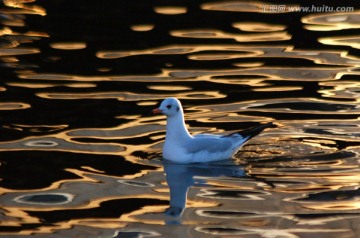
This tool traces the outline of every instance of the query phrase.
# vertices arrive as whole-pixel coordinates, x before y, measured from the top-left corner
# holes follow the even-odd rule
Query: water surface
[[[344,12],[291,12],[288,7],[307,6],[298,1],[292,1],[276,12],[264,11],[279,3],[242,1],[151,2],[147,1],[73,1],[65,0],[47,1],[3,0],[0,10],[0,83],[0,220],[0,235],[6,237],[260,237],[359,237],[360,208],[359,171],[360,134],[359,81],[359,10]],[[186,123],[192,133],[222,133],[240,130],[265,122],[276,121],[279,127],[266,131],[251,141],[231,160],[208,164],[180,165],[162,161],[161,149],[165,133],[165,117],[149,113],[164,97],[177,96],[184,104]],[[353,2],[346,1],[339,3],[323,3],[333,7],[354,6]]]

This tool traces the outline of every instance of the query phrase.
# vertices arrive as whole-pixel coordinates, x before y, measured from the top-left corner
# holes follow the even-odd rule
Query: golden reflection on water
[[[14,56],[18,55],[35,54],[39,53],[41,52],[37,49],[33,48],[14,48],[10,49],[0,49],[0,56]]]
[[[31,107],[31,105],[25,103],[17,102],[10,102],[8,103],[0,103],[0,110],[13,110],[26,109]]]
[[[157,6],[159,7],[154,7],[154,11],[159,14],[170,15],[174,15],[185,14],[187,12],[187,8],[186,7],[178,6]]]
[[[194,99],[217,98],[221,98],[225,97],[225,95],[215,91],[207,91],[209,92],[198,93],[196,92],[180,93],[163,95],[155,96],[153,94],[145,95],[147,94],[139,95],[126,92],[113,92],[99,93],[101,92],[95,93],[40,93],[36,94],[41,98],[54,99],[61,99],[65,100],[74,99],[116,99],[120,101],[134,101],[151,99],[152,100],[156,99],[160,100],[164,98],[164,97],[168,97],[173,96],[185,99],[188,98]]]
[[[171,85],[150,85],[146,87],[153,90],[166,91],[185,91],[192,90],[192,88],[187,86],[183,86],[175,85],[177,86]]]
[[[327,37],[319,38],[319,42],[324,44],[331,45],[340,45],[351,46],[351,47],[356,49],[360,49],[360,37],[359,35],[354,35],[356,36],[335,37]]]
[[[54,195],[64,193],[64,194],[75,195],[72,200],[68,201],[67,209],[82,210],[99,207],[102,202],[118,199],[139,198],[147,199],[151,196],[154,199],[166,200],[168,196],[160,195],[153,196],[148,193],[152,190],[144,190],[144,186],[137,189],[138,195],[134,195],[136,187],[129,188],[126,184],[117,182],[118,177],[113,177],[106,175],[90,174],[92,173],[72,169],[71,172],[78,175],[81,179],[62,181],[55,188],[53,183],[51,187],[41,190],[41,192],[35,190],[31,191],[26,191],[20,192],[14,191],[14,193],[8,194],[7,205],[7,215],[10,217],[15,217],[31,224],[41,223],[41,221],[28,215],[27,211],[22,213],[22,209],[29,211],[60,211],[64,209],[64,205],[54,204],[45,204],[42,206],[30,202],[16,203],[22,195],[27,196],[30,194],[39,195],[44,194],[50,194]],[[92,227],[97,227],[101,222],[101,228],[107,228],[118,229],[121,223],[121,227],[129,222],[137,222],[141,221],[150,224],[164,224],[164,220],[144,219],[139,220],[135,217],[149,213],[157,213],[164,210],[164,206],[146,206],[141,209],[127,214],[122,214],[120,217],[111,219],[112,218],[92,218],[70,219],[72,220],[56,223],[49,231],[47,226],[42,226],[42,232],[51,233],[54,229],[60,232],[72,226],[80,225],[84,225]],[[157,183],[161,180],[161,176],[152,176],[146,181]],[[127,190],[130,193],[119,195],[117,192],[119,189],[123,191]],[[31,232],[26,230],[20,234],[31,234]],[[9,196],[17,198],[12,200]],[[94,198],[94,191],[97,194]],[[11,226],[11,222],[6,224]],[[88,197],[91,193],[91,198]]]
[[[4,28],[0,30],[0,36],[26,36],[29,38],[23,38],[22,41],[25,42],[32,42],[33,39],[36,39],[36,37],[49,37],[49,35],[48,34],[43,32],[29,31],[24,33],[20,33],[16,32],[10,28],[8,27],[4,27]],[[13,43],[14,44],[18,41],[14,40]]]
[[[252,32],[265,32],[282,31],[286,29],[288,27],[285,25],[267,24],[266,23],[258,22],[237,22],[232,24],[233,28],[237,28],[243,31]]]
[[[0,49],[1,62],[16,69],[18,79],[1,86],[0,92],[7,93],[8,89],[32,90],[37,99],[48,102],[63,100],[70,103],[80,100],[116,99],[120,103],[134,103],[140,110],[111,115],[116,119],[126,120],[117,126],[101,128],[72,128],[71,124],[51,125],[30,122],[2,125],[2,129],[20,132],[31,132],[35,135],[0,142],[0,152],[21,151],[59,151],[90,156],[97,155],[116,156],[134,165],[146,165],[151,167],[121,176],[111,175],[104,169],[85,164],[76,168],[63,168],[65,172],[75,175],[75,179],[59,179],[40,189],[20,189],[2,188],[0,200],[5,225],[12,227],[39,224],[36,228],[25,228],[16,235],[33,235],[55,233],[67,237],[75,233],[111,237],[122,236],[121,232],[147,231],[151,234],[179,234],[180,238],[185,234],[193,237],[224,236],[249,236],[294,237],[324,233],[332,237],[347,234],[358,224],[359,199],[356,193],[360,181],[358,160],[359,146],[359,83],[354,79],[343,79],[358,76],[359,58],[343,50],[318,50],[300,49],[286,43],[271,45],[267,41],[283,42],[292,39],[286,25],[237,20],[228,24],[234,32],[212,28],[197,28],[171,29],[168,33],[176,43],[145,49],[99,50],[93,54],[100,61],[125,60],[129,57],[146,56],[172,56],[183,57],[193,65],[229,61],[230,66],[222,68],[176,68],[173,63],[165,63],[160,73],[151,75],[111,74],[112,67],[104,64],[96,68],[99,75],[86,75],[38,70],[39,65],[23,66],[19,56],[41,54],[41,50],[30,46],[32,42],[50,36],[46,33],[31,31],[19,33],[12,28],[26,26],[25,19],[4,20],[0,35],[9,38],[10,44]],[[165,134],[165,116],[143,116],[141,110],[156,106],[163,97],[175,96],[189,103],[185,109],[189,130],[194,133],[231,131],[232,125],[227,123],[264,122],[279,117],[279,127],[254,138],[232,161],[245,172],[240,176],[235,169],[227,173],[230,165],[214,165],[211,169],[192,166],[174,180],[183,181],[194,179],[194,183],[188,186],[183,214],[178,219],[164,215],[169,202],[170,180],[166,178],[160,152]],[[125,199],[139,199],[133,203],[154,199],[158,205],[146,205],[114,217],[83,217],[48,223],[30,212],[85,212],[96,208],[101,211],[103,203],[114,202],[122,207]],[[312,31],[330,31],[359,28],[358,12],[313,14],[302,17],[303,28]],[[264,13],[265,2],[222,1],[201,4],[200,8],[205,11],[220,11]],[[45,10],[26,1],[6,0],[5,4],[16,14],[29,14],[46,15]],[[359,48],[358,35],[321,37],[317,40],[322,44]],[[67,42],[54,40],[47,45],[59,52],[86,49],[88,42],[71,40]],[[152,9],[163,17],[188,16],[189,8],[181,6],[159,6]],[[146,92],[127,89],[102,87],[102,83],[146,83]],[[2,112],[32,109],[31,103],[19,102],[1,102],[0,108]],[[161,28],[161,24],[149,22],[129,24],[128,29],[139,32]],[[316,92],[321,96],[299,96],[291,95],[308,89],[309,84],[318,86]],[[242,98],[241,93],[255,94],[275,93],[273,98]],[[34,201],[31,197],[54,195],[64,200]],[[224,43],[179,44],[177,40],[188,42],[204,39],[208,42],[224,40]],[[311,66],[287,65],[287,59],[308,61]],[[53,55],[46,59],[61,66],[61,56]],[[335,193],[335,200],[320,200],[323,193]],[[269,59],[283,59],[282,65],[268,66]],[[341,191],[354,191],[354,197],[347,197]],[[199,89],[200,82],[202,86],[213,85],[211,89]],[[136,152],[150,153],[140,159]],[[179,226],[166,226],[169,224],[183,224]],[[245,43],[234,45],[234,41]],[[284,92],[286,96],[275,96]],[[128,168],[117,168],[124,171]],[[224,129],[223,125],[231,125]]]
[[[75,142],[70,139],[66,134],[62,133],[58,134],[59,135],[45,136],[29,137],[19,140],[4,142],[0,142],[0,151],[31,151],[35,150],[40,151],[59,151],[79,153],[100,154],[115,154],[125,150],[124,146],[114,143],[85,143]]]
[[[277,91],[281,92],[279,91],[296,91],[301,90],[304,88],[302,87],[270,87],[268,88],[254,88],[253,91],[264,92],[270,91],[272,92]]]
[[[193,38],[210,39],[233,39],[238,42],[256,42],[279,41],[283,41],[291,39],[291,35],[286,32],[281,31],[277,32],[265,33],[240,34],[227,33],[222,31],[209,29],[202,29],[196,30],[175,30],[170,32],[171,35],[177,37]]]
[[[46,88],[57,87],[62,86],[72,88],[94,88],[98,85],[94,84],[88,83],[66,83],[62,84],[56,83],[51,84],[49,83],[27,83],[19,82],[17,83],[7,83],[7,85],[14,87],[20,87],[37,89],[42,88]]]
[[[142,25],[132,25],[131,28],[133,31],[141,31],[139,32],[146,31],[150,31],[156,26],[152,24],[144,24]]]
[[[354,12],[338,13],[325,13],[311,14],[306,16],[302,18],[302,22],[309,25],[304,25],[304,29],[315,31],[332,31],[348,29],[355,29],[360,28],[359,17],[360,11],[352,11]]]
[[[320,85],[328,87],[328,89],[323,89],[318,91],[321,93],[323,97],[338,98],[345,98],[352,99],[356,98],[357,102],[360,97],[360,92],[359,94],[360,87],[360,83],[356,81],[352,81],[348,80],[347,81],[335,82],[321,82]]]
[[[54,49],[67,50],[74,50],[85,49],[87,45],[86,44],[85,42],[53,42],[55,43],[50,43],[50,47]]]
[[[333,211],[356,210],[360,209],[360,201],[356,201],[348,202],[350,201],[347,201],[343,202],[336,202],[324,204],[319,204],[317,201],[316,204],[303,204],[304,207],[315,210],[320,210],[325,211],[323,210]]]
[[[32,132],[42,132],[44,131],[49,132],[53,132],[64,129],[68,127],[68,125],[37,125],[31,124],[33,125],[17,124],[12,124],[11,126],[7,126],[7,128],[22,131],[28,130]]]
[[[221,59],[221,55],[226,56],[222,59],[243,58],[251,58],[256,60],[257,57],[277,57],[307,59],[313,61],[317,64],[322,65],[328,64],[353,66],[360,63],[360,58],[350,55],[346,52],[342,51],[308,50],[296,50],[291,46],[276,46],[258,45],[254,46],[244,45],[184,45],[181,46],[177,45],[169,45],[156,48],[143,50],[123,51],[100,51],[96,53],[96,56],[102,59],[113,59],[141,55],[176,55],[187,54],[190,59],[194,58],[197,59],[194,55],[201,55],[206,59],[210,59],[211,55],[217,56],[216,60]],[[246,63],[245,66],[252,67],[258,66],[262,62],[253,62],[249,63]],[[208,54],[210,58],[205,58]],[[223,69],[225,73],[227,70]]]
[[[27,0],[4,0],[3,2],[5,6],[9,7],[14,8],[13,12],[17,14],[37,14],[43,16],[47,15],[46,14],[46,10],[43,8],[37,5],[27,5],[26,3],[30,2]]]

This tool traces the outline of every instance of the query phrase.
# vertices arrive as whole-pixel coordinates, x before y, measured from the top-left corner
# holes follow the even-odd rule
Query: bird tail
[[[249,140],[259,134],[264,130],[267,128],[275,128],[278,126],[273,123],[274,122],[268,122],[270,123],[263,124],[247,129],[237,132],[227,135],[225,136],[231,136],[237,134],[244,138],[243,143],[247,142]]]

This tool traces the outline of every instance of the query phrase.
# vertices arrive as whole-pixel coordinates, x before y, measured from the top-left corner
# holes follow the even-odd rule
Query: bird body
[[[232,157],[247,141],[258,134],[266,128],[275,126],[271,123],[264,124],[242,131],[236,133],[232,133],[228,135],[223,135],[201,134],[193,136],[189,133],[186,127],[184,117],[182,106],[179,100],[171,97],[172,98],[166,98],[161,104],[159,108],[153,110],[154,113],[161,113],[167,116],[166,133],[165,142],[163,148],[163,155],[164,159],[179,163],[188,163],[209,162],[228,159]]]

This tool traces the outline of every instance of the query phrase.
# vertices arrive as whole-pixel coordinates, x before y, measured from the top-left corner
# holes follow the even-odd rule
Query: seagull
[[[191,135],[186,128],[183,109],[181,103],[177,98],[170,97],[163,100],[159,108],[154,109],[152,112],[155,114],[164,114],[167,118],[165,142],[163,148],[163,159],[178,163],[194,163],[209,162],[229,159],[233,157],[240,148],[249,140],[267,128],[277,127],[271,122],[237,132],[226,135],[205,134]]]

